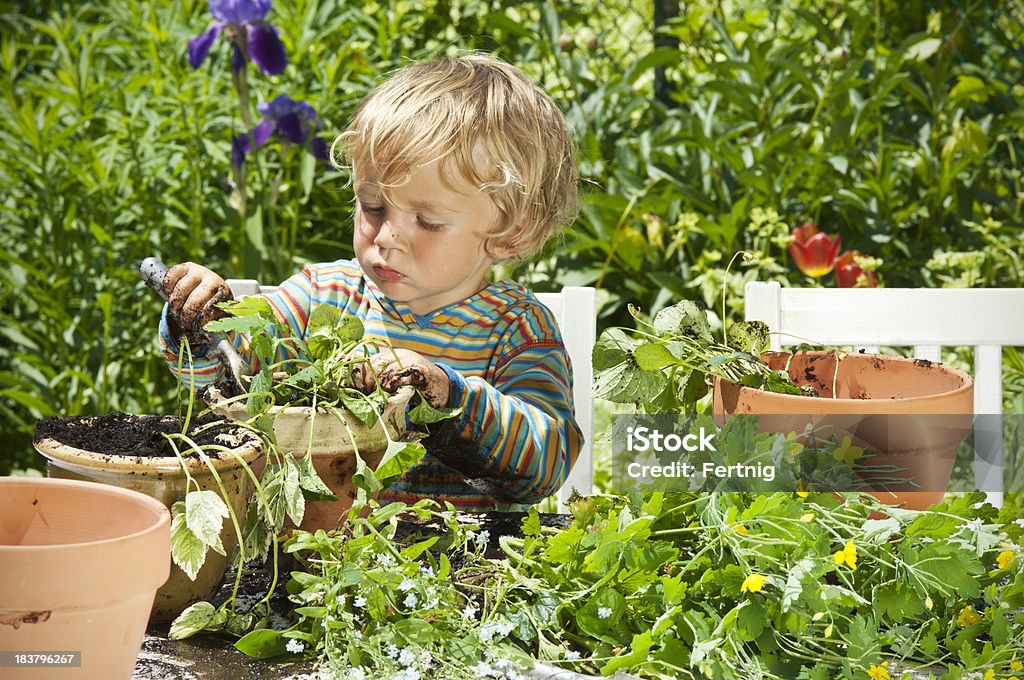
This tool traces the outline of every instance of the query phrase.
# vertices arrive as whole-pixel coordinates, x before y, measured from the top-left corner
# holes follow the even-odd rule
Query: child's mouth
[[[395,270],[382,266],[378,265],[374,267],[374,271],[380,279],[390,282],[396,282],[406,278],[403,274]]]

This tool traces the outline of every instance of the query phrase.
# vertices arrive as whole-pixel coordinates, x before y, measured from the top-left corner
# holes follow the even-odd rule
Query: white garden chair
[[[558,492],[558,512],[567,512],[567,502],[574,489],[585,496],[593,491],[593,443],[592,349],[596,341],[596,300],[594,288],[569,286],[556,293],[536,293],[537,299],[552,311],[560,329],[573,369],[573,395],[576,417],[585,439],[576,461],[566,481]],[[261,286],[258,281],[251,279],[228,279],[228,284],[236,298],[254,294],[272,292],[276,286]]]
[[[818,345],[849,346],[875,353],[882,346],[911,346],[915,357],[939,362],[942,346],[969,346],[974,348],[974,414],[991,414],[997,427],[976,428],[974,469],[977,488],[987,490],[990,503],[1002,505],[1003,487],[1003,458],[1001,428],[1002,402],[1002,346],[1024,346],[1024,288],[954,289],[844,288],[783,288],[776,282],[748,282],[745,289],[746,320],[762,320],[769,326],[772,351],[805,342]]]

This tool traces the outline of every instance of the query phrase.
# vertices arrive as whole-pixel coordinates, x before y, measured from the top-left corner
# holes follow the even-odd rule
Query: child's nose
[[[393,219],[386,219],[381,224],[374,239],[374,244],[380,248],[387,249],[396,248],[400,242],[400,236]]]

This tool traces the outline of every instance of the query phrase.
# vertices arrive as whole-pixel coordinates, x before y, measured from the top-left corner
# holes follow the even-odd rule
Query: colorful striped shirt
[[[305,337],[308,316],[319,304],[330,304],[363,321],[366,339],[414,351],[445,368],[452,382],[451,406],[462,407],[461,416],[432,426],[432,433],[424,442],[428,454],[385,492],[385,499],[412,502],[424,497],[450,502],[460,509],[473,511],[518,509],[546,498],[563,484],[583,444],[582,434],[573,414],[571,365],[552,313],[527,289],[509,280],[490,284],[474,296],[424,315],[413,314],[406,304],[388,299],[364,273],[356,259],[310,265],[265,296],[278,316],[298,337]],[[223,369],[216,359],[195,358],[191,378],[187,369],[179,371],[177,346],[167,332],[166,307],[160,329],[165,360],[183,383],[203,387],[222,378]],[[237,333],[233,341],[244,358],[248,358],[248,338]]]

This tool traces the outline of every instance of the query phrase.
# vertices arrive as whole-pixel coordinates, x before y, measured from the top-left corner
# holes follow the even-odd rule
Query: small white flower
[[[484,530],[475,536],[475,540],[478,547],[482,548],[486,547],[489,541],[490,535],[489,530]]]
[[[514,670],[514,664],[510,660],[506,659],[499,659],[494,662],[494,667],[499,670],[503,672],[510,672]]]
[[[408,578],[405,578],[399,586],[399,590],[406,591],[410,590],[415,587],[415,582]]]
[[[429,667],[433,660],[431,655],[428,651],[424,650],[420,653],[419,659],[420,663],[423,667]]]
[[[416,656],[411,650],[407,649],[403,649],[400,654],[398,658],[399,663],[407,667],[411,665],[416,660]]]
[[[304,644],[300,641],[296,639],[289,639],[286,645],[286,650],[291,653],[298,654],[304,652]]]
[[[344,606],[346,602],[346,595],[344,594],[339,594],[336,598],[336,603],[340,606]]]
[[[575,661],[580,659],[580,652],[573,650],[567,651],[565,655],[565,659],[569,661]]]
[[[420,680],[421,675],[417,669],[411,668],[407,668],[402,675],[403,680]]]
[[[355,667],[350,669],[349,670],[349,680],[366,680],[366,675],[364,669],[361,667]]]
[[[481,660],[472,670],[480,677],[494,677],[498,675],[494,668],[482,661]]]
[[[479,632],[479,637],[481,641],[486,643],[492,641],[497,634],[499,640],[508,634],[512,628],[510,624],[504,623],[497,623],[493,622],[484,623]]]
[[[604,619],[610,617],[612,613],[612,609],[607,607],[600,607],[597,612],[600,619]]]
[[[361,608],[365,606],[367,601],[365,597],[359,596],[354,599],[353,604],[356,608],[357,607]]]
[[[377,561],[382,567],[391,567],[394,563],[393,557],[387,553],[383,553],[378,556]]]
[[[478,610],[477,606],[467,605],[463,610],[463,615],[465,619],[470,620],[475,620]]]
[[[436,595],[427,601],[425,605],[427,609],[434,609],[439,606],[440,600]]]
[[[429,577],[433,577],[435,575],[432,567],[428,565],[420,567],[420,572],[425,575]]]
[[[416,606],[417,602],[417,597],[415,593],[411,593],[405,598],[404,602],[405,606],[411,608]]]
[[[352,630],[351,634],[353,638],[358,640],[362,638],[362,634],[361,631],[357,630]]]
[[[390,643],[387,649],[387,656],[392,659],[396,659],[399,653],[399,650],[396,644]]]

